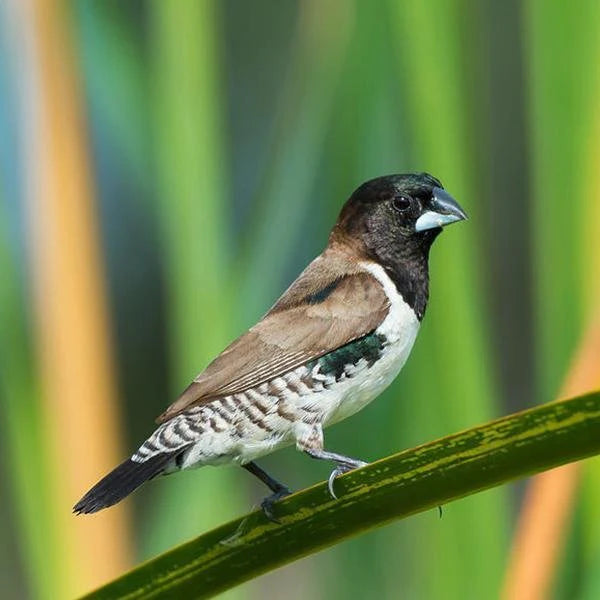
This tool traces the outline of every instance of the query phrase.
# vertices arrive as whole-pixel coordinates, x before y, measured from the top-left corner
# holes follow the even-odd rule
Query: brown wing
[[[310,264],[261,321],[227,347],[192,383],[170,407],[157,420],[160,424],[190,407],[208,402],[216,398],[243,392],[292,370],[309,360],[317,358],[373,331],[383,320],[388,313],[389,301],[379,282],[371,275],[346,259],[329,256],[325,253]]]

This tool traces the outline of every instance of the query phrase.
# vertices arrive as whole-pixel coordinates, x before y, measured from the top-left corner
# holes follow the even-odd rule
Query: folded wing
[[[331,257],[326,253],[310,264],[261,321],[232,343],[200,374],[171,406],[157,420],[160,424],[191,407],[206,403],[216,398],[243,392],[260,385],[294,369],[310,360],[315,359],[371,332],[380,324],[388,313],[389,301],[379,282],[358,264]]]

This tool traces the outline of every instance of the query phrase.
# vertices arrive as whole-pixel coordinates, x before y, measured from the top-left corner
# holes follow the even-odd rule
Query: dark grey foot
[[[281,499],[291,494],[291,492],[287,487],[282,486],[282,488],[264,499],[261,503],[261,507],[265,515],[268,520],[278,524],[281,522],[274,516],[273,507],[276,502]]]
[[[308,448],[304,450],[310,456],[316,459],[333,461],[337,463],[336,467],[331,473],[328,480],[328,488],[331,495],[334,499],[337,499],[333,485],[336,477],[342,474],[355,469],[366,466],[368,463],[339,454],[319,449]]]
[[[270,488],[273,493],[262,501],[261,506],[266,517],[272,522],[279,523],[279,521],[274,517],[273,510],[274,503],[283,498],[291,494],[291,491],[284,485],[279,482],[269,475],[254,462],[250,462],[242,466],[248,471],[254,475]]]

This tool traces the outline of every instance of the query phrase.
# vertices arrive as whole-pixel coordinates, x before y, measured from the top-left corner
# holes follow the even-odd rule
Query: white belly
[[[414,342],[415,336],[410,337],[412,338],[385,348],[382,357],[369,368],[365,361],[360,361],[356,368],[358,372],[352,379],[338,383],[336,388],[330,391],[324,392],[320,401],[324,405],[331,404],[322,423],[326,426],[340,421],[360,410],[382,393],[396,377],[407,359]],[[327,398],[327,394],[331,394],[331,398]]]
[[[390,309],[386,318],[378,328],[376,332],[386,337],[387,343],[379,360],[369,368],[363,359],[356,366],[356,374],[351,378],[339,382],[335,388],[323,393],[322,403],[331,405],[324,421],[324,425],[335,423],[357,412],[377,397],[395,378],[405,363],[411,351],[419,329],[420,323],[414,312],[398,293],[393,283],[382,267],[369,262],[364,266],[381,282],[390,301]]]

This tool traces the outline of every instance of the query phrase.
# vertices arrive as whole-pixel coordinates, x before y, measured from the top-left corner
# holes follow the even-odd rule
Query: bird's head
[[[356,189],[344,206],[332,234],[332,239],[350,241],[361,246],[368,254],[386,262],[422,255],[426,258],[432,243],[444,226],[467,218],[466,214],[458,204],[443,188],[439,180],[426,173],[385,175],[366,182]]]

